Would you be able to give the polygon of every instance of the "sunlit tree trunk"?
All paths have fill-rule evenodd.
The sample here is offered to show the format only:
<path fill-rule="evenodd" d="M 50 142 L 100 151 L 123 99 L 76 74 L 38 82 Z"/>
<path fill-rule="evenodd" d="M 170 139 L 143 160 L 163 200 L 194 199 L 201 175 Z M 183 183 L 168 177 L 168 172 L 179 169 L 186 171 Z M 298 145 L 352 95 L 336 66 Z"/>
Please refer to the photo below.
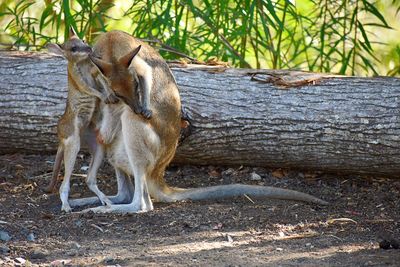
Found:
<path fill-rule="evenodd" d="M 184 164 L 244 165 L 319 170 L 348 173 L 369 173 L 394 176 L 400 174 L 400 79 L 392 78 L 372 78 L 340 77 L 317 79 L 316 84 L 287 88 L 282 86 L 284 80 L 278 77 L 291 77 L 295 79 L 299 77 L 315 77 L 311 74 L 279 71 L 263 71 L 255 77 L 259 82 L 251 78 L 254 70 L 236 69 L 206 71 L 187 68 L 172 68 L 180 90 L 182 102 L 192 120 L 191 133 L 178 148 L 174 162 Z M 64 110 L 67 84 L 66 75 L 66 63 L 62 58 L 35 53 L 0 52 L 0 154 L 9 153 L 54 153 L 57 145 L 56 130 L 57 120 Z M 260 82 L 268 78 L 270 82 Z"/>

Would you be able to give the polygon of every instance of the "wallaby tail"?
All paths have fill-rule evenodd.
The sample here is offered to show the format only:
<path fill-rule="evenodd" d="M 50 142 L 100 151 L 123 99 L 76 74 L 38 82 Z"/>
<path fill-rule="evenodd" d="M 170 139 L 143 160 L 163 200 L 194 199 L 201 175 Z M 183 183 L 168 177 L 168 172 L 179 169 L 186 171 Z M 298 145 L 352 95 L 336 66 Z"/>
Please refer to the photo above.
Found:
<path fill-rule="evenodd" d="M 302 202 L 313 203 L 321 205 L 329 205 L 329 203 L 311 195 L 304 193 L 292 190 L 273 187 L 238 184 L 233 184 L 229 185 L 223 185 L 200 188 L 183 189 L 181 188 L 174 188 L 166 186 L 160 189 L 163 191 L 158 194 L 160 201 L 171 202 L 182 200 L 200 200 L 221 199 L 245 195 L 251 197 L 255 197 L 286 200 L 300 201 Z"/>
<path fill-rule="evenodd" d="M 55 160 L 55 163 L 54 163 L 52 176 L 50 182 L 48 186 L 44 188 L 44 190 L 46 193 L 50 193 L 54 192 L 58 181 L 58 176 L 60 172 L 62 161 L 63 161 L 64 153 L 63 147 L 60 145 L 58 148 Z"/>

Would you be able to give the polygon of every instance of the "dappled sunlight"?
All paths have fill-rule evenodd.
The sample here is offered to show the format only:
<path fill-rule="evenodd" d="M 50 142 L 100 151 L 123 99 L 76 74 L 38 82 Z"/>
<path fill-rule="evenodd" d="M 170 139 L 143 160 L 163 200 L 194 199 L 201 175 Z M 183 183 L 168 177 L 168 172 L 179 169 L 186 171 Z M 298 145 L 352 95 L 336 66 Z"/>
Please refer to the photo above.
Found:
<path fill-rule="evenodd" d="M 378 251 L 377 246 L 367 242 L 349 242 L 343 241 L 342 244 L 320 247 L 305 246 L 294 250 L 287 246 L 296 241 L 290 240 L 285 240 L 275 235 L 263 235 L 255 236 L 246 231 L 229 231 L 225 232 L 213 231 L 203 231 L 179 236 L 161 237 L 150 239 L 145 238 L 141 239 L 136 236 L 132 236 L 132 240 L 110 239 L 99 241 L 100 245 L 90 259 L 100 262 L 111 254 L 115 258 L 119 258 L 124 255 L 125 262 L 134 262 L 150 260 L 150 262 L 163 263 L 171 262 L 180 259 L 177 263 L 204 263 L 211 260 L 214 262 L 236 262 L 236 264 L 278 264 L 302 262 L 311 264 L 338 257 L 345 254 L 348 255 L 366 252 L 372 255 Z M 321 235 L 317 241 L 310 238 L 305 239 L 318 246 L 318 240 L 325 239 L 331 239 L 331 237 Z M 104 255 L 104 247 L 108 248 L 107 253 Z M 126 255 L 131 255 L 127 258 L 126 259 Z"/>
<path fill-rule="evenodd" d="M 364 243 L 362 244 L 348 244 L 336 246 L 332 246 L 325 248 L 316 249 L 314 248 L 307 251 L 303 251 L 299 252 L 297 251 L 293 252 L 289 251 L 283 251 L 279 254 L 275 253 L 275 254 L 269 263 L 275 262 L 277 263 L 304 258 L 313 259 L 322 259 L 331 257 L 335 256 L 340 253 L 353 253 L 357 252 L 362 251 L 371 246 L 369 243 Z"/>
<path fill-rule="evenodd" d="M 248 231 L 240 231 L 236 232 L 223 232 L 225 233 L 217 232 L 208 232 L 206 238 L 202 232 L 196 233 L 190 235 L 190 239 L 194 238 L 198 240 L 176 244 L 165 244 L 157 246 L 150 248 L 152 254 L 157 255 L 157 254 L 162 255 L 167 249 L 169 255 L 173 254 L 178 255 L 184 253 L 191 252 L 191 253 L 210 250 L 216 249 L 236 247 L 250 244 L 254 241 L 248 238 L 249 234 Z M 241 240 L 236 240 L 239 238 Z"/>
<path fill-rule="evenodd" d="M 15 262 L 22 258 L 33 263 L 46 266 L 52 262 L 63 261 L 71 265 L 105 266 L 109 265 L 132 266 L 186 266 L 190 265 L 213 266 L 264 266 L 268 265 L 311 266 L 334 266 L 395 265 L 400 259 L 400 255 L 396 249 L 378 249 L 379 235 L 383 230 L 397 238 L 399 213 L 391 212 L 399 206 L 397 184 L 390 180 L 382 179 L 370 183 L 361 179 L 351 183 L 340 183 L 339 179 L 323 183 L 323 194 L 333 201 L 331 206 L 324 208 L 288 202 L 255 199 L 256 204 L 243 197 L 225 201 L 183 202 L 157 204 L 152 212 L 128 215 L 78 213 L 66 214 L 60 212 L 60 203 L 58 194 L 44 195 L 40 189 L 46 184 L 52 166 L 48 162 L 53 156 L 8 155 L 0 157 L 0 169 L 5 173 L 0 178 L 0 229 L 13 238 L 7 242 L 1 242 L 0 249 L 10 250 L 9 254 L 0 255 L 0 267 L 3 261 Z M 199 187 L 203 184 L 213 184 L 218 178 L 209 177 L 210 167 L 182 166 L 178 168 L 170 168 L 167 175 L 170 183 L 175 185 Z M 112 168 L 101 169 L 98 180 L 100 187 L 108 193 L 117 191 Z M 270 172 L 265 169 L 244 167 L 235 179 L 248 183 L 253 171 L 263 176 Z M 71 193 L 75 197 L 87 196 L 88 190 L 81 177 L 75 177 Z M 271 184 L 284 181 L 291 188 L 300 190 L 311 186 L 295 179 L 268 178 Z M 84 159 L 78 158 L 78 168 L 89 164 Z M 28 241 L 26 236 L 34 233 L 34 241 Z"/>

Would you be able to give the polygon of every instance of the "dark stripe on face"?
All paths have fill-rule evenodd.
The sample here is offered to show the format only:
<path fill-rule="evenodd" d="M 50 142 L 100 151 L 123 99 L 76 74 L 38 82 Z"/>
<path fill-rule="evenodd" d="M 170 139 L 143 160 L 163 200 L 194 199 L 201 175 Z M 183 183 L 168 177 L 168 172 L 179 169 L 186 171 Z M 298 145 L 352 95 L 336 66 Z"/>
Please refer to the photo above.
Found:
<path fill-rule="evenodd" d="M 89 46 L 75 46 L 71 48 L 71 51 L 74 52 L 81 52 L 92 53 L 92 48 Z"/>

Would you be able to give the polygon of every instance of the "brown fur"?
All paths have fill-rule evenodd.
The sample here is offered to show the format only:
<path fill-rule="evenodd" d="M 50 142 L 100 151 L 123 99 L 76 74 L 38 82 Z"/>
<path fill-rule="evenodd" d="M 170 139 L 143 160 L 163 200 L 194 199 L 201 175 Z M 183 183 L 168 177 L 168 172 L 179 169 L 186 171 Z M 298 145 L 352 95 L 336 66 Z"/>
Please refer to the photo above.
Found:
<path fill-rule="evenodd" d="M 92 60 L 107 77 L 110 77 L 113 89 L 122 100 L 137 114 L 141 114 L 144 118 L 149 119 L 152 117 L 151 102 L 150 97 L 151 99 L 152 80 L 153 76 L 152 69 L 138 54 L 141 49 L 141 45 L 139 45 L 134 49 L 129 51 L 124 55 L 118 57 L 113 54 L 113 59 L 107 57 L 107 60 L 101 59 L 95 56 L 90 57 Z"/>
<path fill-rule="evenodd" d="M 100 56 L 102 60 L 112 63 L 113 68 L 110 73 L 103 73 L 110 81 L 112 89 L 122 94 L 129 96 L 136 90 L 133 89 L 132 77 L 128 69 L 118 65 L 118 59 L 138 46 L 142 46 L 138 54 L 143 59 L 153 68 L 153 86 L 151 96 L 152 107 L 155 114 L 148 122 L 153 128 L 164 144 L 163 151 L 159 158 L 165 158 L 165 155 L 174 154 L 179 136 L 181 119 L 181 107 L 179 93 L 175 81 L 169 68 L 165 61 L 153 48 L 146 44 L 121 31 L 111 31 L 100 36 L 93 48 L 95 56 Z"/>
<path fill-rule="evenodd" d="M 98 149 L 94 132 L 94 121 L 98 119 L 99 114 L 96 113 L 96 108 L 101 100 L 111 103 L 116 103 L 118 100 L 109 86 L 108 81 L 97 67 L 89 58 L 89 53 L 93 52 L 89 46 L 79 39 L 72 30 L 69 40 L 61 46 L 53 44 L 48 45 L 48 50 L 64 56 L 68 61 L 68 94 L 65 112 L 60 119 L 58 123 L 57 131 L 60 144 L 58 149 L 52 177 L 50 183 L 45 189 L 46 192 L 52 192 L 57 184 L 58 176 L 61 167 L 61 163 L 64 159 L 65 168 L 65 172 L 63 184 L 60 188 L 60 194 L 62 202 L 62 210 L 66 211 L 70 211 L 71 209 L 68 203 L 69 181 L 71 176 L 75 160 L 80 148 L 80 139 L 83 137 L 88 137 L 89 147 L 93 155 Z M 87 181 L 91 190 L 96 193 L 103 202 L 109 202 L 106 198 L 104 194 L 99 191 L 95 182 L 89 181 L 89 177 Z M 103 91 L 96 89 L 101 87 Z"/>
<path fill-rule="evenodd" d="M 109 62 L 111 67 L 105 74 L 113 86 L 117 87 L 122 91 L 133 92 L 132 83 L 123 82 L 130 79 L 130 71 L 119 64 L 118 60 L 141 44 L 142 48 L 138 54 L 152 69 L 153 86 L 151 92 L 151 101 L 154 115 L 150 120 L 145 120 L 121 106 L 117 108 L 104 107 L 102 125 L 100 129 L 100 134 L 106 136 L 108 158 L 115 168 L 135 177 L 135 189 L 132 201 L 125 205 L 112 205 L 108 207 L 101 207 L 90 209 L 96 212 L 112 212 L 127 213 L 146 211 L 153 209 L 152 203 L 149 194 L 156 201 L 168 202 L 186 199 L 196 200 L 231 197 L 246 194 L 253 196 L 295 200 L 326 205 L 326 202 L 310 195 L 295 191 L 271 187 L 237 184 L 190 189 L 172 188 L 165 183 L 164 176 L 165 169 L 174 156 L 178 141 L 181 127 L 181 107 L 178 89 L 174 78 L 165 61 L 149 46 L 121 31 L 111 31 L 100 36 L 94 48 L 94 53 L 104 61 Z"/>

